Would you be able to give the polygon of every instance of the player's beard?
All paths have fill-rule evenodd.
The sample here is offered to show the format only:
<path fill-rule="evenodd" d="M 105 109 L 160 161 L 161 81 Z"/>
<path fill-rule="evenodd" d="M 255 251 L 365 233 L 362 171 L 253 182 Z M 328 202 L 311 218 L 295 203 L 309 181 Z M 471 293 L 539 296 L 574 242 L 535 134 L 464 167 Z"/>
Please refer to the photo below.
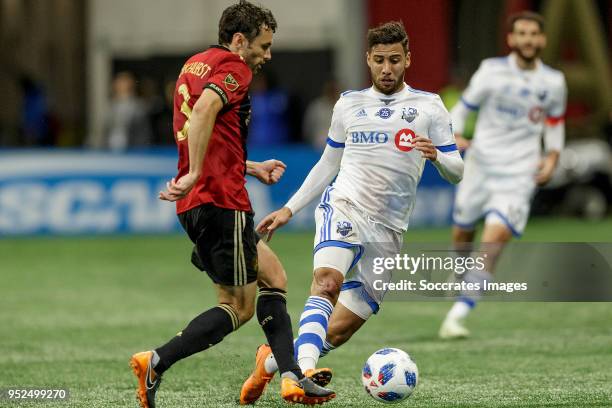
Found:
<path fill-rule="evenodd" d="M 539 58 L 541 51 L 541 47 L 535 46 L 533 46 L 533 52 L 529 54 L 526 54 L 521 48 L 521 47 L 517 46 L 513 47 L 512 51 L 516 53 L 518 57 L 524 61 L 525 63 L 530 64 L 534 62 L 535 60 Z"/>
<path fill-rule="evenodd" d="M 400 88 L 403 81 L 404 73 L 396 79 L 391 87 L 388 85 L 382 82 L 382 77 L 378 80 L 371 72 L 371 79 L 377 90 L 386 95 L 390 95 L 396 92 Z"/>

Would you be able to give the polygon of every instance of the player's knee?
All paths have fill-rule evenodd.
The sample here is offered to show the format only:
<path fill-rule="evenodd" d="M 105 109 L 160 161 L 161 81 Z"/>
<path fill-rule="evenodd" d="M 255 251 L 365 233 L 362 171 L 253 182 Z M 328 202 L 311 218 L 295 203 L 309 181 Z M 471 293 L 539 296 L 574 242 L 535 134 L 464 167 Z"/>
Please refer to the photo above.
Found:
<path fill-rule="evenodd" d="M 313 282 L 311 289 L 311 294 L 317 296 L 325 297 L 335 304 L 339 295 L 343 280 L 342 274 L 337 270 L 330 268 L 320 268 L 315 271 Z"/>

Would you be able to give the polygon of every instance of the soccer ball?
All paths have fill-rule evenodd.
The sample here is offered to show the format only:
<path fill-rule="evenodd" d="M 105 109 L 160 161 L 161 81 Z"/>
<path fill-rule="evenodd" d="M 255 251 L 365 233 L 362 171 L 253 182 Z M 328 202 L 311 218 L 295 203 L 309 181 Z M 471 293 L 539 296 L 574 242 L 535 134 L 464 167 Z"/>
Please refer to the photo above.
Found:
<path fill-rule="evenodd" d="M 418 370 L 417 366 L 407 353 L 399 349 L 393 348 L 384 348 L 377 351 L 368 358 L 362 370 L 362 381 L 366 391 L 371 397 L 378 401 L 386 403 L 393 403 L 401 401 L 410 396 L 416 387 L 418 380 Z"/>

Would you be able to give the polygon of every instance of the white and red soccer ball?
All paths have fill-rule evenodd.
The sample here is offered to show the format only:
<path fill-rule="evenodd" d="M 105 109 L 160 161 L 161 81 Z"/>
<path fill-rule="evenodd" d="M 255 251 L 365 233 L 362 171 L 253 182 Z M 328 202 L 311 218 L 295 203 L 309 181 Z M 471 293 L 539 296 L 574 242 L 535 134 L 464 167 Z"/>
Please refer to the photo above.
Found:
<path fill-rule="evenodd" d="M 393 348 L 385 348 L 377 351 L 368 358 L 362 370 L 362 381 L 366 391 L 371 397 L 378 401 L 386 403 L 394 403 L 404 400 L 412 394 L 418 382 L 418 370 L 417 366 L 407 353 L 399 349 Z"/>

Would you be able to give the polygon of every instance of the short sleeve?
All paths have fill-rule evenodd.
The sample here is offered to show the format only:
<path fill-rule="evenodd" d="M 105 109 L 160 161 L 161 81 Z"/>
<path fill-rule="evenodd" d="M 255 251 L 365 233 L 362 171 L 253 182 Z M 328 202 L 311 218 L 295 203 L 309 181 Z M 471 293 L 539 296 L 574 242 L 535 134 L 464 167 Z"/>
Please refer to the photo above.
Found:
<path fill-rule="evenodd" d="M 246 64 L 241 60 L 232 58 L 232 59 L 221 61 L 217 66 L 214 73 L 212 73 L 204 87 L 212 90 L 218 94 L 222 100 L 224 105 L 230 105 L 241 102 L 248 90 L 252 77 L 252 73 Z"/>
<path fill-rule="evenodd" d="M 548 107 L 547 108 L 547 122 L 556 121 L 562 121 L 565 115 L 567 100 L 567 87 L 565 82 L 565 78 L 561 75 L 559 80 L 558 85 L 551 90 L 551 99 Z"/>
<path fill-rule="evenodd" d="M 343 99 L 341 97 L 336 103 L 334 107 L 332 116 L 331 123 L 328 134 L 327 143 L 330 147 L 342 148 L 345 146 L 346 136 L 344 121 L 344 110 L 342 104 Z"/>
<path fill-rule="evenodd" d="M 457 150 L 455 139 L 453 133 L 451 117 L 449 113 L 443 104 L 440 98 L 436 96 L 436 100 L 433 103 L 428 137 L 430 138 L 437 149 L 443 152 L 451 152 Z"/>
<path fill-rule="evenodd" d="M 461 102 L 470 110 L 478 110 L 481 104 L 488 96 L 490 91 L 488 78 L 489 76 L 487 72 L 488 70 L 484 62 L 483 62 L 471 78 L 468 86 L 464 91 L 461 98 Z"/>

